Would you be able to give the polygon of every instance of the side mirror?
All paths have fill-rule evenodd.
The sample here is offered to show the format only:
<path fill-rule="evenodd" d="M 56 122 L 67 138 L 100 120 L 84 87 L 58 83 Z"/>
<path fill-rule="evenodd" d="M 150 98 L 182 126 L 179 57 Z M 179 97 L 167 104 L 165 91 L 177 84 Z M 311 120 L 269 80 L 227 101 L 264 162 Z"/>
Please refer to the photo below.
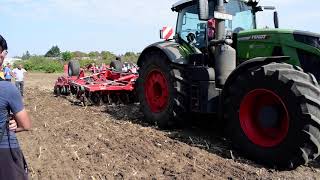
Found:
<path fill-rule="evenodd" d="M 166 27 L 163 27 L 160 31 L 160 39 L 163 39 L 168 40 L 173 39 L 173 37 L 174 33 L 173 28 L 165 26 Z"/>
<path fill-rule="evenodd" d="M 198 7 L 199 19 L 205 21 L 209 20 L 209 5 L 208 0 L 198 0 Z"/>
<path fill-rule="evenodd" d="M 279 28 L 279 20 L 277 11 L 274 11 L 274 24 L 275 28 Z"/>
<path fill-rule="evenodd" d="M 265 10 L 276 10 L 276 7 L 272 6 L 262 6 L 262 9 Z"/>

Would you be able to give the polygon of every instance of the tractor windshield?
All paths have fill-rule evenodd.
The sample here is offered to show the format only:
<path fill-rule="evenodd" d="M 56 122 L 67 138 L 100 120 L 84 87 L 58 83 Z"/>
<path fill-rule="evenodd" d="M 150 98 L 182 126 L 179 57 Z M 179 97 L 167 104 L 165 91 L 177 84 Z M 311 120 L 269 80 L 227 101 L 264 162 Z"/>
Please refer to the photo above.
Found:
<path fill-rule="evenodd" d="M 226 9 L 227 13 L 232 15 L 233 17 L 232 21 L 228 20 L 226 22 L 226 26 L 227 30 L 231 30 L 232 32 L 237 33 L 243 30 L 246 30 L 255 29 L 256 24 L 255 23 L 255 18 L 252 12 L 252 7 L 247 5 L 246 3 L 240 0 L 230 0 L 229 3 L 226 4 Z"/>
<path fill-rule="evenodd" d="M 207 26 L 208 22 L 199 20 L 198 9 L 197 4 L 192 5 L 184 8 L 179 11 L 177 26 L 176 32 L 182 40 L 189 43 L 193 43 L 196 47 L 200 49 L 206 46 L 206 40 L 207 36 L 206 33 L 209 33 Z M 243 30 L 247 30 L 254 29 L 256 25 L 255 24 L 255 18 L 252 12 L 252 8 L 244 2 L 240 0 L 230 0 L 226 5 L 226 13 L 233 15 L 233 20 L 226 20 L 226 30 L 231 31 L 237 33 Z M 209 17 L 213 18 L 216 1 L 209 1 L 209 6 L 210 12 Z"/>
<path fill-rule="evenodd" d="M 177 32 L 181 39 L 182 39 L 186 42 L 191 43 L 192 40 L 194 44 L 198 49 L 202 48 L 206 46 L 205 41 L 206 37 L 206 33 L 207 21 L 203 21 L 199 20 L 198 9 L 197 5 L 192 5 L 181 10 L 179 13 L 177 25 Z M 214 8 L 214 3 L 212 0 L 209 4 L 210 8 Z M 190 38 L 192 36 L 195 38 Z"/>

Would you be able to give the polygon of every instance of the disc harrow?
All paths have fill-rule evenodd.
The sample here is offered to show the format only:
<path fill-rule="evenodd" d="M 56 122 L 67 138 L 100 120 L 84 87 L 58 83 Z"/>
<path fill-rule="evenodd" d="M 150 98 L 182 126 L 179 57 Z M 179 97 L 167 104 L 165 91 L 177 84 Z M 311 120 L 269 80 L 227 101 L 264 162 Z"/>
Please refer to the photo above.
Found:
<path fill-rule="evenodd" d="M 77 98 L 84 106 L 89 104 L 98 106 L 104 104 L 128 104 L 132 103 L 137 102 L 136 96 L 134 95 L 135 85 L 136 79 L 138 78 L 138 74 L 135 66 L 125 71 L 118 71 L 113 68 L 108 67 L 100 72 L 85 76 L 84 69 L 79 69 L 80 67 L 77 61 L 72 61 L 67 65 L 65 67 L 65 75 L 58 78 L 55 84 L 54 89 L 54 93 L 58 96 L 62 95 L 66 96 L 71 95 Z M 72 72 L 80 72 L 76 75 Z"/>

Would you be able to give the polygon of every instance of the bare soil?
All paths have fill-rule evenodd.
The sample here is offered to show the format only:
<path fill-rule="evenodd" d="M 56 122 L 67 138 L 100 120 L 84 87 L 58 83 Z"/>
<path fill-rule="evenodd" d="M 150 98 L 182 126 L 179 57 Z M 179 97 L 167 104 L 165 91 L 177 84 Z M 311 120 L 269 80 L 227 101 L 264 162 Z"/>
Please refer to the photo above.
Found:
<path fill-rule="evenodd" d="M 253 163 L 242 158 L 237 157 L 236 153 L 230 150 L 229 145 L 224 139 L 211 133 L 213 130 L 209 128 L 203 128 L 193 125 L 179 130 L 169 131 L 163 131 L 143 122 L 138 104 L 126 106 L 122 105 L 113 105 L 97 107 L 92 106 L 82 107 L 73 98 L 55 97 L 52 92 L 54 82 L 59 74 L 30 73 L 26 82 L 25 105 L 33 121 L 33 131 L 20 133 L 18 137 L 29 166 L 31 179 L 90 179 L 94 180 L 105 179 L 236 179 L 320 179 L 320 171 L 318 163 L 300 167 L 292 171 L 276 171 Z"/>

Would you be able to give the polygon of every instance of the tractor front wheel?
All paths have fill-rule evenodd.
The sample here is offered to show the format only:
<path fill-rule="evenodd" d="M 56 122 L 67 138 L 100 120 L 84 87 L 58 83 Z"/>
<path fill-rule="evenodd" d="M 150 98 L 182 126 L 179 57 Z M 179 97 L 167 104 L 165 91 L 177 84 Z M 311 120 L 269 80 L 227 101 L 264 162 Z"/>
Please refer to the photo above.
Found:
<path fill-rule="evenodd" d="M 185 90 L 184 79 L 181 72 L 178 68 L 174 68 L 168 61 L 167 57 L 163 54 L 159 52 L 151 52 L 144 55 L 142 60 L 142 64 L 139 71 L 139 77 L 137 81 L 137 92 L 140 103 L 141 109 L 145 117 L 148 122 L 155 123 L 158 127 L 163 128 L 169 128 L 176 124 L 180 120 L 181 122 L 182 117 L 185 112 L 186 103 L 186 99 L 187 99 Z"/>
<path fill-rule="evenodd" d="M 282 169 L 293 169 L 300 165 L 305 164 L 319 156 L 320 150 L 320 104 L 319 100 L 320 94 L 320 88 L 314 76 L 305 73 L 288 64 L 272 63 L 261 67 L 257 67 L 238 75 L 237 79 L 228 87 L 226 87 L 226 95 L 224 101 L 224 116 L 228 121 L 227 131 L 234 147 L 249 157 L 254 160 L 272 167 L 276 167 Z"/>

